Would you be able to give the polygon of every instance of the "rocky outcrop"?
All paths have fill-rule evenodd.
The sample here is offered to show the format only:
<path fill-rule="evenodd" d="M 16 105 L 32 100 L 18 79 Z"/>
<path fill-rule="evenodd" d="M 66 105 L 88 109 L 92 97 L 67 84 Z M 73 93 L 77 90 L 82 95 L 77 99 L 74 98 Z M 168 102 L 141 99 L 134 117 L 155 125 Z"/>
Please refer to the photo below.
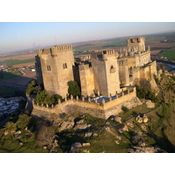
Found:
<path fill-rule="evenodd" d="M 58 130 L 59 130 L 59 132 L 63 131 L 64 130 L 72 128 L 74 126 L 74 122 L 72 121 L 65 121 L 63 122 L 62 122 Z"/>
<path fill-rule="evenodd" d="M 140 125 L 142 130 L 146 132 L 147 132 L 147 128 L 146 128 L 145 124 L 142 124 Z"/>
<path fill-rule="evenodd" d="M 80 149 L 82 146 L 83 145 L 79 142 L 75 142 L 77 143 L 73 143 L 71 146 L 70 153 L 78 153 Z"/>
<path fill-rule="evenodd" d="M 82 145 L 83 147 L 86 146 L 90 146 L 90 143 L 83 143 Z"/>
<path fill-rule="evenodd" d="M 134 127 L 134 125 L 131 121 L 131 124 L 130 122 L 126 122 L 126 125 L 132 128 Z"/>
<path fill-rule="evenodd" d="M 128 129 L 127 125 L 124 125 L 124 127 L 119 129 L 118 130 L 119 133 L 124 133 L 122 132 L 128 131 Z"/>
<path fill-rule="evenodd" d="M 148 117 L 144 114 L 143 118 L 143 122 L 146 123 L 148 122 Z"/>
<path fill-rule="evenodd" d="M 56 153 L 58 148 L 58 141 L 56 140 L 54 140 L 52 147 L 53 148 L 49 151 L 55 153 Z"/>
<path fill-rule="evenodd" d="M 91 129 L 89 128 L 93 125 L 87 124 L 83 124 L 81 125 L 76 125 L 74 128 L 74 130 L 79 130 L 79 131 L 87 129 Z"/>
<path fill-rule="evenodd" d="M 93 133 L 93 137 L 98 137 L 99 135 L 97 133 Z"/>
<path fill-rule="evenodd" d="M 148 117 L 144 114 L 142 118 L 139 114 L 136 118 L 136 121 L 139 123 L 147 123 L 148 121 Z"/>
<path fill-rule="evenodd" d="M 120 123 L 122 123 L 122 121 L 121 117 L 116 116 L 115 118 L 115 122 L 116 121 Z"/>
<path fill-rule="evenodd" d="M 118 140 L 113 141 L 117 144 L 121 144 L 119 142 L 119 140 Z"/>
<path fill-rule="evenodd" d="M 138 123 L 142 123 L 143 120 L 142 117 L 141 118 L 139 114 L 136 118 L 136 120 Z"/>
<path fill-rule="evenodd" d="M 152 103 L 151 100 L 147 100 L 146 104 L 147 106 L 147 108 L 155 108 L 155 103 Z"/>
<path fill-rule="evenodd" d="M 153 147 L 142 147 L 134 146 L 133 148 L 129 148 L 128 151 L 130 153 L 165 153 L 167 152 L 157 146 Z"/>
<path fill-rule="evenodd" d="M 149 82 L 152 90 L 156 92 L 156 96 L 159 92 L 159 89 L 156 83 L 154 78 L 151 78 L 153 79 Z"/>
<path fill-rule="evenodd" d="M 58 123 L 59 129 L 58 127 L 59 132 L 63 131 L 64 130 L 73 128 L 74 124 L 75 126 L 74 119 L 76 119 L 72 116 L 68 116 L 70 117 L 63 118 L 61 121 L 59 117 L 58 120 L 59 125 Z"/>
<path fill-rule="evenodd" d="M 90 150 L 86 149 L 82 151 L 85 153 L 90 153 Z"/>
<path fill-rule="evenodd" d="M 144 142 L 144 140 L 142 136 L 142 132 L 138 131 L 140 132 L 135 132 L 133 137 L 132 137 L 131 141 L 133 145 L 141 146 Z"/>
<path fill-rule="evenodd" d="M 86 134 L 85 132 L 85 137 L 91 137 L 93 133 L 91 132 L 87 132 Z"/>
<path fill-rule="evenodd" d="M 75 123 L 78 125 L 83 123 L 84 121 L 84 119 L 82 119 L 77 122 Z"/>

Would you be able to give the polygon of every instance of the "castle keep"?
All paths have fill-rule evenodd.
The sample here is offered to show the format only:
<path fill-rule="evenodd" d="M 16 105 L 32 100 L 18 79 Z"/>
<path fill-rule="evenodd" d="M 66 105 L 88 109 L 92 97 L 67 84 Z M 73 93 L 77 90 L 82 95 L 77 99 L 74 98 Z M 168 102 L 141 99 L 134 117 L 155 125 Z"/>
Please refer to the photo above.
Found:
<path fill-rule="evenodd" d="M 68 92 L 68 82 L 74 80 L 73 72 L 74 58 L 72 49 L 72 45 L 66 45 L 64 46 L 57 46 L 50 48 L 45 48 L 41 50 L 38 50 L 38 54 L 35 59 L 36 59 L 36 63 L 35 64 L 36 68 L 37 82 L 39 84 L 43 84 L 45 89 L 47 90 L 50 95 L 59 94 L 64 97 Z"/>
<path fill-rule="evenodd" d="M 134 85 L 142 79 L 150 81 L 153 79 L 153 74 L 157 75 L 156 65 L 156 61 L 152 62 L 150 58 L 150 47 L 145 47 L 145 37 L 137 37 L 135 38 L 128 38 L 127 41 L 128 47 L 123 49 L 118 52 L 112 49 L 92 51 L 86 63 L 84 61 L 80 61 L 78 66 L 74 64 L 74 57 L 72 47 L 72 45 L 59 46 L 55 46 L 51 48 L 45 48 L 41 50 L 38 50 L 38 54 L 36 57 L 35 67 L 36 65 L 37 84 L 44 84 L 44 89 L 46 89 L 50 95 L 58 94 L 62 96 L 64 100 L 57 105 L 52 111 L 56 113 L 71 112 L 87 112 L 98 117 L 107 119 L 109 116 L 121 112 L 121 107 L 124 106 L 131 108 L 140 104 L 140 102 L 136 96 L 136 91 Z M 69 96 L 68 91 L 68 82 L 75 80 L 81 87 L 81 98 L 76 97 L 76 100 Z M 101 102 L 96 99 L 94 99 L 95 95 L 106 97 Z M 38 109 L 40 107 L 33 105 Z M 42 106 L 42 110 L 46 110 Z"/>

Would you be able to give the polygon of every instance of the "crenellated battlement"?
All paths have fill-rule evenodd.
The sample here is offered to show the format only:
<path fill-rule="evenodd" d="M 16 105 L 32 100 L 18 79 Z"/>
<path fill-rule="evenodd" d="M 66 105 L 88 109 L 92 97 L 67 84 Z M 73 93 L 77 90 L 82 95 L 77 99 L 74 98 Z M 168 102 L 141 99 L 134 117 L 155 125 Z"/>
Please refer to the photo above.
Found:
<path fill-rule="evenodd" d="M 81 64 L 80 66 L 79 64 L 79 69 L 80 71 L 87 70 L 90 68 L 89 64 Z"/>
<path fill-rule="evenodd" d="M 141 41 L 145 42 L 145 38 L 143 37 L 133 37 L 135 38 L 131 37 L 133 38 L 128 38 L 127 41 L 128 44 L 133 43 L 140 43 Z"/>
<path fill-rule="evenodd" d="M 117 58 L 118 57 L 118 53 L 114 51 L 116 50 L 112 49 L 107 49 L 109 50 L 104 50 L 96 51 L 96 50 L 91 52 L 91 58 L 94 59 L 101 60 L 99 61 L 104 61 L 109 60 L 107 59 L 113 56 Z"/>
<path fill-rule="evenodd" d="M 118 62 L 119 66 L 128 66 L 128 60 L 126 59 L 118 59 Z"/>
<path fill-rule="evenodd" d="M 66 97 L 61 101 L 59 98 L 58 103 L 58 104 L 50 106 L 46 104 L 47 105 L 41 104 L 36 104 L 35 100 L 33 99 L 32 103 L 34 104 L 32 105 L 39 106 L 45 108 L 56 108 L 60 105 L 64 105 L 70 102 L 71 101 L 75 102 L 76 101 L 81 102 L 82 106 L 87 103 L 92 104 L 98 104 L 98 106 L 102 106 L 104 107 L 106 103 L 111 103 L 112 101 L 114 102 L 118 101 L 116 102 L 120 103 L 125 95 L 126 96 L 129 98 L 128 95 L 132 94 L 135 95 L 136 93 L 136 88 L 134 87 L 129 87 L 125 88 L 127 87 L 121 89 L 123 90 L 121 92 L 117 92 L 116 90 L 116 95 L 108 98 L 109 97 L 106 97 L 101 100 L 99 100 L 96 98 L 93 99 L 90 97 L 89 96 L 85 98 L 83 95 L 80 99 L 77 95 L 76 98 L 73 98 L 72 94 L 70 98 L 68 98 L 68 94 L 66 95 L 67 97 Z M 101 96 L 99 97 L 97 98 L 99 98 L 103 97 Z"/>
<path fill-rule="evenodd" d="M 72 45 L 60 45 L 62 46 L 57 45 L 55 46 L 50 48 L 38 49 L 37 52 L 38 50 L 38 55 L 45 55 L 43 54 L 48 55 L 52 55 L 53 56 L 58 54 L 59 53 L 65 51 L 63 52 L 68 51 L 72 51 Z"/>
<path fill-rule="evenodd" d="M 61 101 L 59 100 L 57 105 L 53 106 L 54 105 L 50 106 L 46 105 L 46 106 L 40 104 L 40 105 L 35 103 L 34 100 L 32 102 L 34 110 L 45 111 L 50 113 L 54 113 L 58 114 L 70 112 L 68 113 L 74 113 L 75 111 L 80 113 L 82 112 L 87 113 L 91 113 L 89 114 L 94 115 L 99 118 L 103 118 L 105 119 L 109 118 L 111 114 L 110 110 L 111 108 L 116 111 L 114 112 L 117 114 L 122 111 L 122 106 L 128 106 L 129 109 L 138 105 L 138 102 L 134 102 L 137 100 L 136 93 L 136 89 L 135 87 L 132 87 L 128 88 L 124 88 L 122 92 L 118 93 L 116 93 L 116 96 L 110 97 L 107 100 L 103 99 L 100 103 L 96 97 L 93 101 L 90 97 L 84 99 L 83 95 L 80 99 L 78 96 L 74 99 L 72 95 L 70 98 L 66 98 Z"/>

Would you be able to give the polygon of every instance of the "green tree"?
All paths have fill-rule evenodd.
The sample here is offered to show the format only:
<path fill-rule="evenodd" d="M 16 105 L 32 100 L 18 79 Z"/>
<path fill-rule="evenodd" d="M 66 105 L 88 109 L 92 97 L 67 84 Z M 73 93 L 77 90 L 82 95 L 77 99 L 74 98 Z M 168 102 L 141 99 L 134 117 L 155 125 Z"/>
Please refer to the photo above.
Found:
<path fill-rule="evenodd" d="M 28 89 L 27 87 L 26 94 L 28 95 L 35 94 L 39 91 L 41 91 L 41 86 L 37 86 L 36 81 L 34 80 L 29 84 L 28 85 Z"/>
<path fill-rule="evenodd" d="M 124 112 L 125 113 L 129 111 L 129 109 L 125 106 L 123 106 L 122 109 Z"/>
<path fill-rule="evenodd" d="M 148 92 L 147 91 L 145 87 L 141 88 L 143 87 L 139 87 L 136 83 L 136 89 L 137 97 L 140 99 L 144 99 L 146 96 Z"/>
<path fill-rule="evenodd" d="M 159 82 L 159 80 L 155 74 L 154 73 L 154 78 L 157 85 Z"/>
<path fill-rule="evenodd" d="M 174 91 L 175 87 L 175 84 L 173 80 L 169 78 L 168 78 L 166 82 L 164 83 L 163 87 L 164 91 L 169 93 L 169 104 L 170 102 L 171 96 L 171 92 Z"/>
<path fill-rule="evenodd" d="M 44 91 L 39 91 L 36 96 L 36 102 L 40 104 L 45 103 L 45 98 L 47 98 L 48 94 L 46 90 L 42 90 Z"/>
<path fill-rule="evenodd" d="M 61 96 L 57 94 L 57 96 L 56 94 L 54 98 L 56 99 L 57 102 L 59 99 L 62 100 L 62 96 Z"/>
<path fill-rule="evenodd" d="M 161 105 L 161 109 L 159 113 L 159 114 L 163 120 L 164 119 L 166 118 L 167 120 L 170 116 L 171 118 L 171 107 L 167 104 L 166 103 L 162 103 Z"/>
<path fill-rule="evenodd" d="M 23 130 L 24 128 L 28 127 L 29 123 L 30 123 L 31 117 L 27 116 L 29 115 L 23 114 L 18 116 L 20 117 L 19 118 L 17 122 L 16 121 L 16 125 L 18 128 Z"/>
<path fill-rule="evenodd" d="M 44 91 L 39 91 L 36 96 L 36 102 L 40 104 L 47 104 L 51 106 L 51 105 L 56 103 L 58 100 L 58 99 L 62 100 L 62 97 L 59 95 L 55 95 L 52 97 L 50 96 L 46 90 L 42 90 Z"/>
<path fill-rule="evenodd" d="M 71 81 L 67 84 L 69 85 L 68 92 L 69 94 L 75 96 L 73 97 L 80 96 L 81 92 L 80 93 L 80 88 L 77 83 L 76 81 Z"/>
<path fill-rule="evenodd" d="M 15 123 L 11 122 L 7 122 L 4 127 L 4 130 L 8 131 L 8 134 L 9 132 L 14 139 L 13 133 L 16 131 L 17 128 Z"/>

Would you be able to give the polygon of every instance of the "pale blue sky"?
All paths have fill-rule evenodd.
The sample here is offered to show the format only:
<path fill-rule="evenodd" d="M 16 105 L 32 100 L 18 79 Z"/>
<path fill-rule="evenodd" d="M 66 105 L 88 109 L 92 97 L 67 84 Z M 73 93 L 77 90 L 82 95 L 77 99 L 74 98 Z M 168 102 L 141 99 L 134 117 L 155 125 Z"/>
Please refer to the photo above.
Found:
<path fill-rule="evenodd" d="M 44 46 L 58 44 L 63 44 L 79 42 L 84 41 L 104 39 L 125 36 L 139 35 L 148 34 L 167 31 L 171 30 L 175 30 L 175 23 L 163 23 L 165 22 L 157 23 L 153 22 L 148 24 L 147 22 L 143 23 L 136 22 L 132 23 L 122 22 L 124 23 L 118 22 L 86 22 L 50 22 L 46 23 L 46 22 L 42 23 L 34 22 L 36 23 L 24 22 L 19 22 L 15 23 L 15 22 L 10 23 L 0 22 L 0 53 L 5 53 L 9 51 L 13 51 L 31 48 L 33 48 L 35 42 L 36 47 L 39 45 Z M 55 41 L 55 36 L 56 38 L 56 44 Z"/>

